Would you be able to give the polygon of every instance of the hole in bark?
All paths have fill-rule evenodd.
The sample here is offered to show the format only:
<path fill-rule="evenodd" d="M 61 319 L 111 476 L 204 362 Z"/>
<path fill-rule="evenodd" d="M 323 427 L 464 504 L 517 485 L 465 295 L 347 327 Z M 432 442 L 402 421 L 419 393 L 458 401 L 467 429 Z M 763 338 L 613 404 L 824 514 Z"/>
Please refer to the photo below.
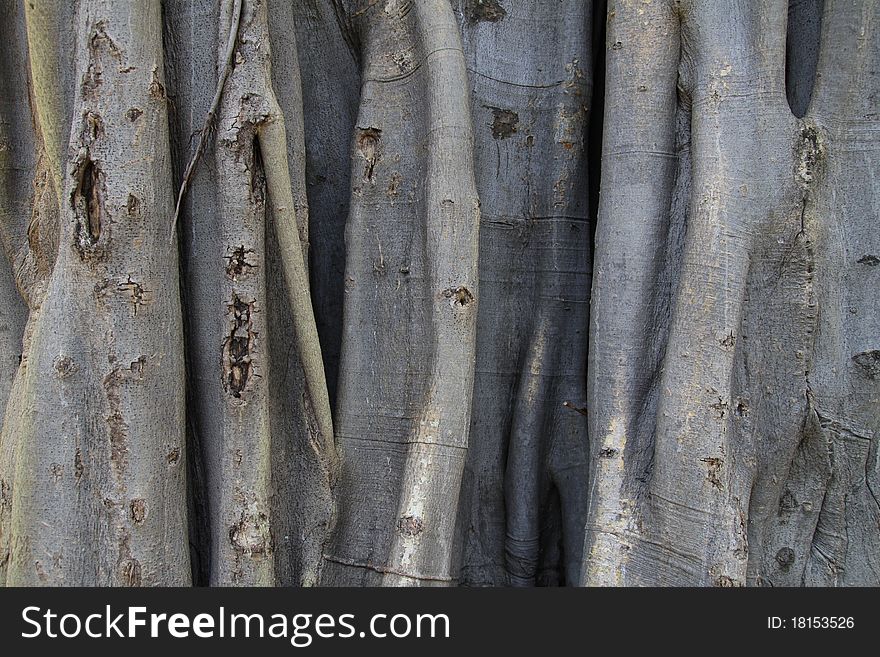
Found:
<path fill-rule="evenodd" d="M 101 218 L 103 203 L 103 174 L 100 169 L 90 158 L 82 164 L 79 176 L 79 184 L 74 192 L 73 203 L 77 218 L 76 232 L 79 245 L 82 249 L 92 248 L 97 243 L 100 237 L 102 223 Z"/>
<path fill-rule="evenodd" d="M 880 257 L 870 254 L 866 254 L 857 260 L 857 263 L 866 265 L 872 267 L 877 266 L 880 262 Z"/>
<path fill-rule="evenodd" d="M 825 0 L 789 0 L 786 46 L 785 76 L 786 80 L 786 93 L 789 106 L 796 117 L 803 117 L 807 110 L 813 90 L 818 59 L 821 29 L 821 21 Z"/>

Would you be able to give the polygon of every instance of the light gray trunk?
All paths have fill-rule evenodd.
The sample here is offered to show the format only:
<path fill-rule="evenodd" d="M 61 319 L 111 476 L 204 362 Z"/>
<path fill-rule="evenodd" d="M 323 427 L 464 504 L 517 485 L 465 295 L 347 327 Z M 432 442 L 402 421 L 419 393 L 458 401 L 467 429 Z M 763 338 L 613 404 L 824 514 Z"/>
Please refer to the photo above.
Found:
<path fill-rule="evenodd" d="M 609 4 L 608 88 L 591 339 L 589 411 L 594 456 L 583 577 L 584 584 L 668 584 L 733 586 L 747 584 L 876 584 L 878 579 L 877 428 L 877 305 L 872 283 L 876 239 L 870 229 L 879 189 L 872 176 L 877 164 L 867 137 L 876 129 L 876 38 L 877 4 L 870 2 L 825 1 L 815 90 L 809 105 L 813 60 L 809 46 L 790 47 L 788 98 L 799 120 L 786 103 L 786 1 L 774 0 L 738 5 L 693 1 L 675 4 L 617 1 Z M 808 40 L 819 32 L 796 11 L 816 15 L 815 7 L 795 10 L 788 40 Z"/>

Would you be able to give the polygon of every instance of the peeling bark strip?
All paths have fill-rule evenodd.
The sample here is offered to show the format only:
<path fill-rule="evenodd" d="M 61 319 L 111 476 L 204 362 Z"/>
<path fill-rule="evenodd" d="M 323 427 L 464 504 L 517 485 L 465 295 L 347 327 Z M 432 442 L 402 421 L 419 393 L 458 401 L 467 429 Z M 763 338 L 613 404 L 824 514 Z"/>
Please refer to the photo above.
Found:
<path fill-rule="evenodd" d="M 467 447 L 474 362 L 475 324 L 479 295 L 476 283 L 478 208 L 473 175 L 473 150 L 465 65 L 454 15 L 447 1 L 353 3 L 348 7 L 360 41 L 364 83 L 352 157 L 352 200 L 347 232 L 345 319 L 337 408 L 337 435 L 342 473 L 338 487 L 339 521 L 326 556 L 322 582 L 334 585 L 369 584 L 412 585 L 446 583 L 456 575 L 452 557 L 458 494 Z M 396 171 L 406 171 L 406 194 L 388 198 Z"/>
<path fill-rule="evenodd" d="M 4 578 L 9 585 L 182 585 L 190 582 L 185 508 L 179 504 L 186 494 L 184 470 L 166 463 L 167 444 L 179 450 L 184 445 L 183 364 L 177 262 L 166 256 L 172 215 L 167 106 L 149 92 L 163 69 L 160 3 L 85 0 L 78 5 L 76 24 L 79 37 L 73 62 L 78 83 L 73 101 L 68 160 L 55 171 L 64 189 L 56 199 L 61 220 L 58 256 L 41 303 L 30 315 L 30 337 L 3 428 L 4 455 L 13 441 L 13 462 L 3 459 L 1 479 L 15 471 L 9 515 L 1 530 L 10 547 Z M 59 118 L 61 88 L 47 89 L 46 22 L 33 21 L 29 44 L 38 63 L 32 71 L 38 91 L 38 112 L 49 140 Z M 137 125 L 124 114 L 132 103 L 143 109 Z M 32 16 L 40 20 L 44 7 L 31 3 Z M 58 151 L 46 145 L 50 164 Z M 131 198 L 138 199 L 136 212 L 131 212 Z"/>

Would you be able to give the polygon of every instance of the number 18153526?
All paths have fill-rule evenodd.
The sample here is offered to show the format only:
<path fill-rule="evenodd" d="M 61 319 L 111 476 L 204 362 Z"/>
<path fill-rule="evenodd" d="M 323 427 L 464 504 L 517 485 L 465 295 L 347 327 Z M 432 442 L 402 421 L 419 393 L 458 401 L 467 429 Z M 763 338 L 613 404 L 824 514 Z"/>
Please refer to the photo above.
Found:
<path fill-rule="evenodd" d="M 795 616 L 786 618 L 775 616 L 771 616 L 767 618 L 767 625 L 768 629 L 852 629 L 854 626 L 854 618 L 842 616 Z"/>

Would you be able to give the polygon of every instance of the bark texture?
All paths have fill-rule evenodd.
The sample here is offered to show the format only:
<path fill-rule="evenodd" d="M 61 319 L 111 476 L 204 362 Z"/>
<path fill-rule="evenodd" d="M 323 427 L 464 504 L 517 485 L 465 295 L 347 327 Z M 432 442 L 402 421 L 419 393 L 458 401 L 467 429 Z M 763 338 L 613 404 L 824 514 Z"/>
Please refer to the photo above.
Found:
<path fill-rule="evenodd" d="M 144 0 L 1 0 L 0 19 L 0 245 L 6 258 L 0 281 L 0 582 L 12 585 L 246 585 L 533 586 L 578 585 L 880 585 L 880 306 L 877 302 L 880 121 L 880 5 L 873 0 Z"/>

